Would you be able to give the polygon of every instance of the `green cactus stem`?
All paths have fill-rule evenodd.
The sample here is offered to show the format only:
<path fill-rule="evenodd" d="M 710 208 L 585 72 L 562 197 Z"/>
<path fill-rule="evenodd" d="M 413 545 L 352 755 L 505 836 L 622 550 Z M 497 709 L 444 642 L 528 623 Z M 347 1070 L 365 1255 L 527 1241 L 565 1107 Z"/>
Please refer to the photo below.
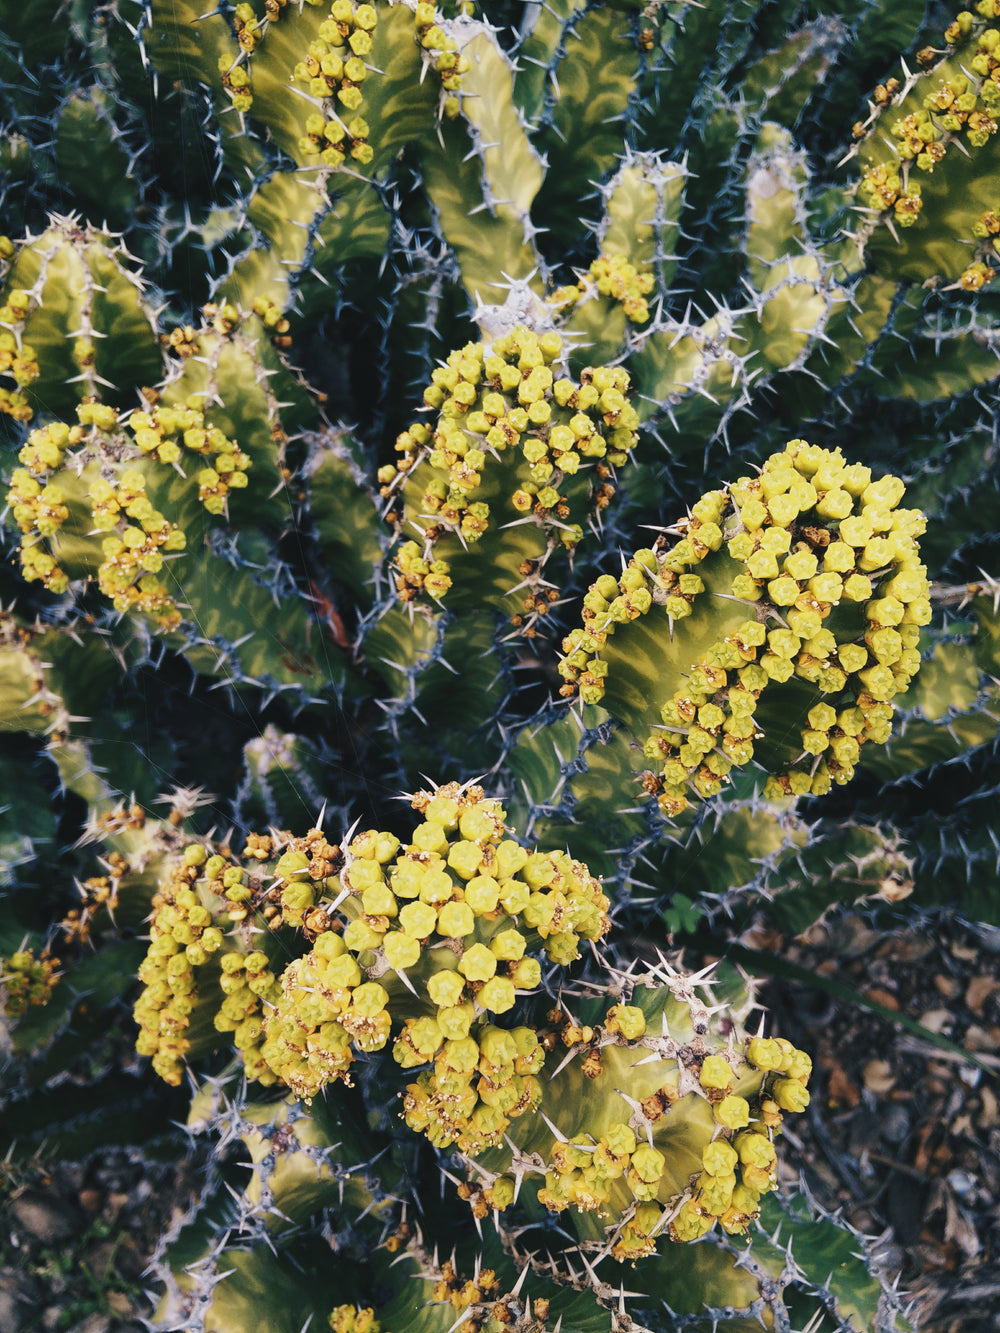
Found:
<path fill-rule="evenodd" d="M 873 481 L 870 468 L 844 464 L 843 455 L 794 441 L 766 461 L 760 474 L 703 497 L 680 526 L 681 540 L 670 546 L 666 538 L 632 558 L 618 581 L 609 574 L 593 585 L 584 602 L 584 626 L 564 639 L 563 695 L 602 705 L 627 724 L 653 765 L 643 783 L 666 815 L 677 815 L 694 799 L 715 795 L 733 770 L 753 760 L 770 774 L 764 791 L 770 798 L 824 791 L 851 778 L 863 743 L 888 739 L 893 696 L 904 691 L 919 665 L 918 631 L 930 618 L 929 588 L 914 539 L 923 531 L 924 517 L 915 511 L 897 509 L 904 485 L 892 476 Z"/>
<path fill-rule="evenodd" d="M 945 31 L 943 52 L 928 46 L 917 53 L 914 73 L 903 65 L 903 80 L 893 77 L 876 87 L 867 118 L 854 126 L 856 145 L 849 156 L 857 157 L 860 174 L 856 191 L 861 214 L 857 240 L 878 267 L 917 282 L 935 278 L 972 293 L 993 281 L 999 263 L 996 239 L 1000 234 L 1000 203 L 996 190 L 998 153 L 997 116 L 1000 105 L 1000 32 L 995 25 L 1000 9 L 992 0 L 983 0 L 973 11 L 961 11 Z"/>
<path fill-rule="evenodd" d="M 636 440 L 637 415 L 627 400 L 629 377 L 622 369 L 601 367 L 584 370 L 578 383 L 559 373 L 563 342 L 555 332 L 538 334 L 521 325 L 486 344 L 470 344 L 449 356 L 447 364 L 434 372 L 423 401 L 438 416 L 433 429 L 418 422 L 397 439 L 398 462 L 379 473 L 403 542 L 393 556 L 397 593 L 404 603 L 419 597 L 461 608 L 491 604 L 506 612 L 516 632 L 531 637 L 559 594 L 548 564 L 556 552 L 572 553 L 614 495 L 614 468 L 625 463 Z"/>
<path fill-rule="evenodd" d="M 786 1113 L 802 1111 L 808 1104 L 809 1057 L 782 1039 L 743 1038 L 736 1019 L 727 1043 L 720 1040 L 705 1005 L 686 979 L 664 972 L 639 983 L 628 1000 L 599 1008 L 593 1025 L 572 1019 L 563 1005 L 551 1012 L 544 1042 L 562 1053 L 537 1113 L 520 1119 L 510 1128 L 505 1146 L 476 1156 L 470 1164 L 473 1208 L 505 1210 L 527 1186 L 549 1212 L 567 1212 L 582 1239 L 599 1251 L 629 1262 L 656 1253 L 657 1237 L 693 1241 L 718 1224 L 729 1234 L 743 1233 L 759 1212 L 760 1197 L 776 1187 L 774 1139 Z"/>

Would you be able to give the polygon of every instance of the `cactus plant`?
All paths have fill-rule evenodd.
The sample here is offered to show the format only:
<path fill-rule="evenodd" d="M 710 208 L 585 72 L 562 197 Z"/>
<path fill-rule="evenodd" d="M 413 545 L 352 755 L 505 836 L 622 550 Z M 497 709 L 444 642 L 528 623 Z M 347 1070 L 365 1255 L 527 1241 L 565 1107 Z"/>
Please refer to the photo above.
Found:
<path fill-rule="evenodd" d="M 238 1330 L 252 1316 L 280 1330 L 622 1329 L 907 1328 L 904 1304 L 875 1274 L 863 1239 L 778 1183 L 783 1121 L 808 1105 L 809 1057 L 753 1019 L 754 985 L 728 965 L 690 976 L 668 950 L 690 936 L 721 958 L 751 924 L 799 932 L 824 915 L 859 905 L 875 930 L 934 911 L 997 923 L 997 724 L 996 119 L 1000 10 L 988 0 L 936 33 L 917 5 L 842 3 L 835 16 L 773 0 L 632 4 L 286 0 L 218 5 L 117 0 L 96 10 L 23 8 L 0 35 L 0 441 L 6 497 L 0 626 L 0 976 L 12 1135 L 81 1156 L 116 1134 L 162 1136 L 187 1117 L 178 1151 L 207 1144 L 198 1196 L 158 1250 L 156 1329 Z M 64 1095 L 82 1037 L 89 1054 L 85 1096 Z"/>

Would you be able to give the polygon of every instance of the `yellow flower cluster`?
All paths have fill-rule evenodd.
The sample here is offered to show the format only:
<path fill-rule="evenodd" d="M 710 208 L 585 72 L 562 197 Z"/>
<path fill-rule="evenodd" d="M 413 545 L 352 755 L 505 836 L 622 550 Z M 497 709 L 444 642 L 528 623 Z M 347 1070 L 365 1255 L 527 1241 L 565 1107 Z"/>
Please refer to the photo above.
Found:
<path fill-rule="evenodd" d="M 94 527 L 109 534 L 102 542 L 104 558 L 98 569 L 98 583 L 102 592 L 112 600 L 117 611 L 133 611 L 151 615 L 162 628 L 175 628 L 182 616 L 162 580 L 156 577 L 164 566 L 164 554 L 184 550 L 186 535 L 154 508 L 146 493 L 145 480 L 140 472 L 132 471 L 123 474 L 115 486 L 99 477 L 91 484 L 90 493 Z"/>
<path fill-rule="evenodd" d="M 382 1333 L 382 1325 L 375 1317 L 372 1307 L 360 1307 L 343 1303 L 332 1311 L 329 1318 L 329 1325 L 333 1333 Z"/>
<path fill-rule="evenodd" d="M 90 484 L 86 495 L 91 529 L 109 534 L 102 543 L 104 557 L 97 570 L 98 585 L 119 611 L 135 610 L 152 616 L 162 628 L 172 628 L 180 622 L 180 614 L 164 583 L 156 576 L 163 568 L 165 555 L 185 548 L 185 535 L 156 510 L 146 494 L 146 482 L 140 471 L 127 471 L 113 482 L 100 475 Z M 32 431 L 18 456 L 23 466 L 13 471 L 8 498 L 12 514 L 22 533 L 21 562 L 25 579 L 42 581 L 49 590 L 58 593 L 66 591 L 70 578 L 41 540 L 55 537 L 70 517 L 69 475 L 63 485 L 48 478 L 65 464 L 68 449 L 99 442 L 99 436 L 114 433 L 118 424 L 116 411 L 108 405 L 84 402 L 77 407 L 78 425 L 55 422 Z"/>
<path fill-rule="evenodd" d="M 159 405 L 144 412 L 134 411 L 127 422 L 139 451 L 165 465 L 178 464 L 184 448 L 211 459 L 211 465 L 198 471 L 199 499 L 209 513 L 219 515 L 225 511 L 229 491 L 247 487 L 247 472 L 253 460 L 206 419 L 200 396 L 194 395 L 181 407 Z"/>
<path fill-rule="evenodd" d="M 237 4 L 233 12 L 233 24 L 240 52 L 234 60 L 227 55 L 219 56 L 218 69 L 222 83 L 230 98 L 234 109 L 240 113 L 249 111 L 253 103 L 253 90 L 250 69 L 250 60 L 264 37 L 270 23 L 277 22 L 289 0 L 264 0 L 264 17 L 259 17 L 253 6 L 246 2 Z"/>
<path fill-rule="evenodd" d="M 699 1080 L 713 1108 L 714 1118 L 727 1131 L 711 1140 L 702 1151 L 702 1171 L 692 1185 L 691 1196 L 670 1219 L 669 1230 L 672 1239 L 685 1241 L 699 1238 L 717 1223 L 729 1234 L 741 1233 L 759 1214 L 760 1197 L 776 1188 L 776 1154 L 772 1138 L 782 1123 L 782 1113 L 802 1113 L 810 1102 L 807 1086 L 812 1067 L 809 1056 L 784 1039 L 751 1038 L 746 1048 L 746 1062 L 766 1075 L 753 1102 L 733 1094 L 734 1074 L 730 1061 L 719 1055 L 708 1056 L 702 1063 Z"/>
<path fill-rule="evenodd" d="M 379 470 L 383 496 L 391 499 L 421 464 L 419 492 L 412 484 L 406 497 L 410 522 L 424 531 L 425 547 L 406 542 L 395 555 L 397 592 L 405 602 L 423 592 L 439 601 L 451 585 L 450 564 L 432 553 L 434 544 L 446 535 L 458 535 L 464 543 L 476 543 L 486 532 L 496 506 L 479 497 L 496 490 L 490 460 L 504 463 L 512 477 L 503 483 L 505 508 L 500 521 L 528 516 L 552 534 L 553 540 L 571 550 L 582 538 L 584 510 L 604 508 L 613 493 L 612 468 L 625 462 L 636 440 L 637 414 L 626 398 L 631 384 L 627 372 L 617 366 L 583 370 L 579 384 L 554 372 L 553 365 L 563 353 L 562 339 L 555 333 L 538 334 L 522 326 L 489 344 L 470 344 L 450 354 L 445 365 L 435 370 L 423 401 L 438 414 L 434 429 L 415 423 L 396 440 L 399 463 Z M 582 495 L 571 479 L 591 469 L 598 482 Z"/>
<path fill-rule="evenodd" d="M 299 149 L 305 157 L 317 157 L 322 165 L 336 169 L 349 158 L 363 166 L 372 162 L 374 152 L 368 140 L 370 129 L 368 123 L 357 113 L 363 102 L 362 86 L 368 75 L 366 59 L 373 51 L 373 35 L 378 23 L 377 12 L 370 3 L 355 4 L 350 0 L 334 0 L 329 17 L 320 25 L 318 38 L 311 43 L 304 59 L 295 66 L 294 79 L 305 87 L 311 96 L 328 103 L 323 112 L 310 115 L 306 122 L 306 134 L 299 141 Z M 353 117 L 345 123 L 345 115 Z"/>
<path fill-rule="evenodd" d="M 894 163 L 882 163 L 865 167 L 858 190 L 859 198 L 870 207 L 883 212 L 893 209 L 895 220 L 903 227 L 909 227 L 915 223 L 922 207 L 921 192 L 919 182 L 909 181 L 905 187 L 899 171 Z"/>
<path fill-rule="evenodd" d="M 558 307 L 574 303 L 584 298 L 593 288 L 621 304 L 628 319 L 637 324 L 643 324 L 649 320 L 649 308 L 645 298 L 653 290 L 654 280 L 652 273 L 641 273 L 621 255 L 605 256 L 601 255 L 592 263 L 588 272 L 578 284 L 561 287 L 552 294 L 550 301 Z"/>
<path fill-rule="evenodd" d="M 0 310 L 0 375 L 9 375 L 19 390 L 34 381 L 40 373 L 35 348 L 23 342 L 21 336 L 25 320 L 30 312 L 31 302 L 29 294 L 19 289 L 9 292 Z M 19 421 L 28 422 L 33 414 L 25 396 L 16 390 L 0 387 L 0 411 Z M 14 252 L 13 244 L 5 237 L 0 236 L 0 259 L 9 258 Z"/>
<path fill-rule="evenodd" d="M 56 422 L 32 431 L 19 453 L 19 461 L 24 465 L 14 470 L 7 499 L 13 517 L 25 539 L 21 542 L 20 559 L 23 576 L 29 581 L 39 581 L 53 593 L 66 592 L 70 578 L 39 539 L 52 538 L 69 518 L 66 489 L 48 478 L 64 463 L 66 450 L 80 443 L 84 437 L 83 424 L 72 427 Z M 81 422 L 94 410 L 90 404 L 78 410 L 84 413 Z"/>
<path fill-rule="evenodd" d="M 149 948 L 137 975 L 145 987 L 134 1008 L 134 1016 L 141 1029 L 135 1046 L 140 1054 L 152 1056 L 153 1067 L 168 1084 L 179 1086 L 183 1073 L 183 1061 L 192 1044 L 188 1031 L 199 999 L 195 973 L 221 952 L 226 921 L 217 924 L 212 911 L 202 901 L 195 887 L 206 861 L 205 849 L 195 844 L 187 849 L 153 898 Z"/>
<path fill-rule="evenodd" d="M 16 1019 L 22 1016 L 30 1006 L 43 1005 L 48 1001 L 61 974 L 57 972 L 60 962 L 59 958 L 51 956 L 46 948 L 37 958 L 33 950 L 23 949 L 15 952 L 6 959 L 0 959 L 0 1006 L 9 1019 Z"/>
<path fill-rule="evenodd" d="M 504 810 L 475 787 L 463 791 L 454 784 L 415 799 L 425 817 L 404 849 L 392 835 L 369 830 L 350 843 L 351 861 L 341 877 L 347 896 L 340 909 L 348 919 L 342 935 L 331 930 L 319 936 L 310 954 L 291 963 L 281 976 L 281 994 L 265 1019 L 264 1060 L 300 1097 L 311 1098 L 331 1079 L 346 1077 L 356 1051 L 381 1050 L 392 1036 L 392 974 L 404 974 L 434 1017 L 405 1018 L 392 1049 L 395 1061 L 407 1070 L 432 1063 L 406 1090 L 406 1121 L 442 1147 L 455 1142 L 468 1152 L 498 1141 L 511 1119 L 536 1104 L 541 1091 L 533 1078 L 545 1056 L 531 1028 L 500 1029 L 489 1018 L 512 1010 L 517 992 L 538 986 L 542 968 L 529 951 L 540 946 L 553 963 L 566 964 L 577 956 L 580 938 L 597 939 L 607 930 L 607 900 L 586 868 L 561 853 L 530 853 L 504 834 Z M 308 882 L 308 868 L 279 864 L 279 873 Z"/>
<path fill-rule="evenodd" d="M 433 1143 L 474 1152 L 498 1143 L 512 1119 L 538 1104 L 544 1049 L 531 1027 L 501 1028 L 494 1020 L 513 1009 L 518 992 L 536 989 L 541 979 L 540 952 L 558 966 L 576 959 L 581 939 L 598 940 L 608 928 L 608 900 L 586 868 L 563 853 L 531 853 L 505 835 L 505 811 L 479 789 L 449 785 L 413 798 L 423 818 L 406 847 L 390 834 L 369 830 L 351 841 L 347 867 L 337 876 L 342 854 L 313 829 L 305 839 L 250 835 L 244 857 L 269 862 L 280 844 L 285 849 L 273 864 L 270 882 L 197 845 L 188 848 L 154 901 L 150 950 L 140 975 L 146 986 L 137 1008 L 141 1053 L 155 1055 L 159 1073 L 175 1082 L 188 1044 L 187 1028 L 196 1007 L 218 1032 L 231 1032 L 249 1076 L 267 1084 L 280 1082 L 307 1101 L 336 1079 L 348 1080 L 355 1053 L 380 1050 L 392 1040 L 394 1061 L 406 1070 L 427 1066 L 406 1089 L 405 1116 L 412 1128 L 426 1131 Z M 314 946 L 276 973 L 263 950 L 221 952 L 222 930 L 233 926 L 239 942 L 251 916 L 265 928 L 301 925 Z M 413 992 L 418 1016 L 397 1017 Z M 198 995 L 194 969 L 204 968 Z"/>
<path fill-rule="evenodd" d="M 523 1152 L 518 1170 L 544 1171 L 546 1181 L 536 1197 L 551 1213 L 574 1209 L 619 1222 L 612 1251 L 616 1259 L 632 1261 L 655 1251 L 657 1235 L 686 1242 L 710 1231 L 717 1221 L 729 1234 L 741 1233 L 758 1214 L 760 1197 L 776 1188 L 774 1135 L 779 1132 L 784 1112 L 801 1112 L 809 1102 L 810 1058 L 783 1039 L 753 1038 L 743 1055 L 731 1047 L 707 1054 L 703 1039 L 681 1048 L 648 1029 L 644 1012 L 638 1005 L 614 1004 L 607 1012 L 602 1026 L 581 1028 L 553 1010 L 560 1041 L 575 1050 L 576 1059 L 553 1077 L 553 1099 L 582 1129 L 569 1140 L 554 1134 L 545 1147 L 531 1123 L 524 1143 L 519 1143 L 519 1126 L 510 1131 L 510 1138 Z M 516 1178 L 510 1173 L 494 1176 L 487 1190 L 469 1191 L 474 1210 L 503 1209 L 514 1199 Z M 646 1069 L 656 1088 L 646 1098 L 623 1104 L 618 1118 L 608 1108 L 622 1102 L 622 1069 Z M 687 1159 L 694 1150 L 700 1157 L 700 1171 L 689 1174 Z M 545 1164 L 525 1168 L 525 1155 Z M 611 1068 L 603 1068 L 611 1052 L 617 1057 Z M 595 1128 L 586 1128 L 592 1111 Z"/>
<path fill-rule="evenodd" d="M 999 17 L 994 0 L 985 0 L 976 6 L 979 18 L 967 10 L 960 13 L 945 33 L 948 46 L 965 48 L 943 62 L 945 77 L 940 77 L 928 93 L 904 100 L 895 119 L 888 126 L 893 157 L 886 161 L 869 161 L 863 170 L 857 193 L 862 203 L 879 213 L 892 213 L 893 222 L 904 228 L 915 224 L 923 207 L 919 182 L 912 179 L 910 167 L 930 174 L 955 144 L 961 153 L 984 147 L 997 132 L 1000 112 L 1000 31 L 981 23 Z M 977 291 L 996 275 L 988 263 L 973 262 L 958 279 L 964 290 Z M 892 104 L 901 86 L 893 79 L 890 87 L 876 90 L 876 102 L 880 110 Z M 856 126 L 856 137 L 864 137 L 868 125 Z M 977 225 L 971 230 L 978 239 L 986 234 Z M 936 53 L 928 47 L 926 63 L 932 63 Z M 931 74 L 918 81 L 926 87 Z"/>
<path fill-rule="evenodd" d="M 530 1303 L 528 1312 L 518 1317 L 518 1298 L 506 1295 L 495 1271 L 484 1267 L 480 1267 L 473 1278 L 463 1280 L 451 1261 L 446 1261 L 439 1266 L 431 1298 L 432 1303 L 452 1307 L 443 1315 L 452 1327 L 461 1329 L 461 1333 L 525 1333 L 545 1333 L 549 1301 L 537 1295 Z"/>
<path fill-rule="evenodd" d="M 460 111 L 460 99 L 458 95 L 462 89 L 463 77 L 470 67 L 468 57 L 458 54 L 458 45 L 454 38 L 445 33 L 439 25 L 435 5 L 421 1 L 416 6 L 414 13 L 418 44 L 433 62 L 433 67 L 439 77 L 444 96 L 441 109 L 443 114 L 450 119 L 456 118 Z M 462 12 L 472 13 L 472 4 L 463 4 L 460 8 Z"/>
<path fill-rule="evenodd" d="M 290 325 L 279 306 L 264 295 L 253 299 L 252 308 L 254 312 L 261 320 L 271 337 L 273 344 L 280 349 L 285 350 L 291 347 L 292 340 L 289 334 Z"/>
<path fill-rule="evenodd" d="M 153 903 L 150 947 L 139 975 L 146 986 L 134 1014 L 142 1029 L 138 1050 L 154 1057 L 154 1066 L 169 1083 L 180 1080 L 182 1059 L 191 1045 L 187 1028 L 196 1019 L 202 1037 L 228 1032 L 244 1063 L 247 1076 L 269 1086 L 279 1081 L 262 1054 L 265 1041 L 264 1009 L 279 1002 L 282 987 L 263 949 L 244 950 L 244 935 L 229 935 L 235 946 L 223 952 L 223 936 L 254 914 L 270 932 L 283 925 L 304 926 L 313 933 L 332 929 L 326 912 L 309 913 L 317 892 L 307 876 L 310 870 L 321 884 L 337 885 L 331 874 L 340 859 L 339 850 L 330 846 L 318 829 L 301 838 L 286 838 L 284 854 L 274 863 L 278 880 L 265 887 L 263 879 L 234 863 L 228 852 L 209 855 L 204 847 L 194 843 L 173 863 Z M 250 834 L 243 855 L 251 862 L 269 861 L 276 847 L 273 836 Z M 298 869 L 303 863 L 308 870 L 304 878 Z M 201 969 L 197 984 L 194 969 Z"/>
<path fill-rule="evenodd" d="M 562 694 L 593 704 L 603 699 L 609 664 L 603 651 L 616 628 L 648 614 L 655 602 L 674 623 L 707 608 L 705 578 L 726 560 L 737 563 L 725 595 L 746 602 L 754 615 L 699 655 L 661 714 L 662 725 L 645 741 L 644 756 L 663 765 L 647 786 L 666 815 L 686 809 L 691 791 L 701 798 L 715 794 L 732 767 L 750 761 L 759 732 L 758 703 L 768 686 L 798 677 L 821 695 L 802 722 L 803 759 L 767 781 L 768 798 L 824 792 L 850 779 L 864 742 L 888 739 L 894 695 L 905 690 L 919 666 L 918 631 L 930 619 L 929 584 L 915 544 L 926 523 L 919 511 L 897 509 L 904 483 L 889 475 L 874 482 L 869 468 L 845 465 L 842 454 L 794 441 L 767 460 L 759 477 L 741 479 L 730 490 L 709 493 L 693 508 L 684 538 L 671 547 L 637 552 L 618 581 L 607 575 L 593 585 L 584 600 L 584 626 L 563 639 Z"/>

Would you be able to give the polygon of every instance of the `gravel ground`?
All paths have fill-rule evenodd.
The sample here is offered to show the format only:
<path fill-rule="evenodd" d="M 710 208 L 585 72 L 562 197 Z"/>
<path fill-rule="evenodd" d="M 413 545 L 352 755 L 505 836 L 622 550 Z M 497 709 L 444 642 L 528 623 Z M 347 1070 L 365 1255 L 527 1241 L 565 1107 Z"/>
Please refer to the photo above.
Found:
<path fill-rule="evenodd" d="M 9 1333 L 143 1333 L 142 1317 L 153 1308 L 142 1277 L 159 1237 L 185 1204 L 192 1184 L 189 1165 L 150 1163 L 133 1150 L 117 1149 L 102 1152 L 84 1164 L 57 1163 L 46 1167 L 43 1154 L 22 1165 L 0 1165 L 0 1196 L 4 1202 L 0 1232 L 0 1331 Z"/>
<path fill-rule="evenodd" d="M 887 936 L 873 933 L 855 916 L 812 929 L 802 941 L 761 938 L 754 943 L 832 981 L 848 984 L 887 1009 L 913 1019 L 977 1055 L 989 1071 L 943 1053 L 930 1042 L 869 1011 L 833 999 L 821 988 L 797 982 L 770 983 L 763 996 L 776 1030 L 814 1054 L 811 1111 L 795 1121 L 780 1157 L 789 1171 L 800 1172 L 817 1200 L 869 1235 L 884 1235 L 886 1265 L 914 1301 L 913 1322 L 920 1333 L 998 1333 L 1000 1318 L 1000 931 L 942 923 Z"/>

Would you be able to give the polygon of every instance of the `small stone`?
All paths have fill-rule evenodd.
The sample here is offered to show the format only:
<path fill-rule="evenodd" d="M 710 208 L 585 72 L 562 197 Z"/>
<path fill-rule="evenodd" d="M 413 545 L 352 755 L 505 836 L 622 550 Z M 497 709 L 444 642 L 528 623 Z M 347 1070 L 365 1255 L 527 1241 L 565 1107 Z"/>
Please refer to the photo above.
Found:
<path fill-rule="evenodd" d="M 18 1226 L 33 1238 L 45 1244 L 49 1244 L 72 1237 L 78 1230 L 78 1220 L 74 1209 L 70 1205 L 54 1202 L 34 1195 L 26 1194 L 12 1201 L 10 1209 Z"/>
<path fill-rule="evenodd" d="M 965 1003 L 975 1014 L 981 1014 L 986 1000 L 995 992 L 1000 989 L 1000 980 L 993 976 L 985 974 L 971 977 L 965 992 Z"/>
<path fill-rule="evenodd" d="M 37 1283 L 28 1275 L 10 1267 L 2 1267 L 0 1271 L 0 1328 L 6 1333 L 20 1333 L 29 1326 L 37 1310 L 41 1293 Z"/>
<path fill-rule="evenodd" d="M 110 1333 L 111 1321 L 111 1316 L 100 1311 L 95 1311 L 80 1322 L 72 1326 L 68 1333 Z"/>
<path fill-rule="evenodd" d="M 947 1035 L 951 1028 L 953 1017 L 948 1009 L 941 1008 L 926 1011 L 920 1015 L 918 1020 L 923 1027 L 936 1034 L 943 1033 Z"/>
<path fill-rule="evenodd" d="M 881 1136 L 887 1143 L 898 1144 L 905 1140 L 911 1130 L 911 1116 L 905 1107 L 897 1103 L 889 1107 L 882 1120 L 880 1127 Z"/>
<path fill-rule="evenodd" d="M 993 1025 L 988 1028 L 973 1024 L 969 1027 L 965 1034 L 963 1043 L 968 1049 L 988 1053 L 995 1053 L 1000 1047 L 1000 1025 Z"/>
<path fill-rule="evenodd" d="M 870 1091 L 877 1094 L 883 1094 L 889 1091 L 896 1083 L 896 1079 L 888 1062 L 883 1060 L 875 1059 L 867 1062 L 862 1071 L 865 1087 Z"/>
<path fill-rule="evenodd" d="M 0 1327 L 8 1330 L 12 1333 L 19 1333 L 23 1326 L 28 1311 L 23 1307 L 19 1309 L 15 1295 L 8 1291 L 0 1289 Z"/>

